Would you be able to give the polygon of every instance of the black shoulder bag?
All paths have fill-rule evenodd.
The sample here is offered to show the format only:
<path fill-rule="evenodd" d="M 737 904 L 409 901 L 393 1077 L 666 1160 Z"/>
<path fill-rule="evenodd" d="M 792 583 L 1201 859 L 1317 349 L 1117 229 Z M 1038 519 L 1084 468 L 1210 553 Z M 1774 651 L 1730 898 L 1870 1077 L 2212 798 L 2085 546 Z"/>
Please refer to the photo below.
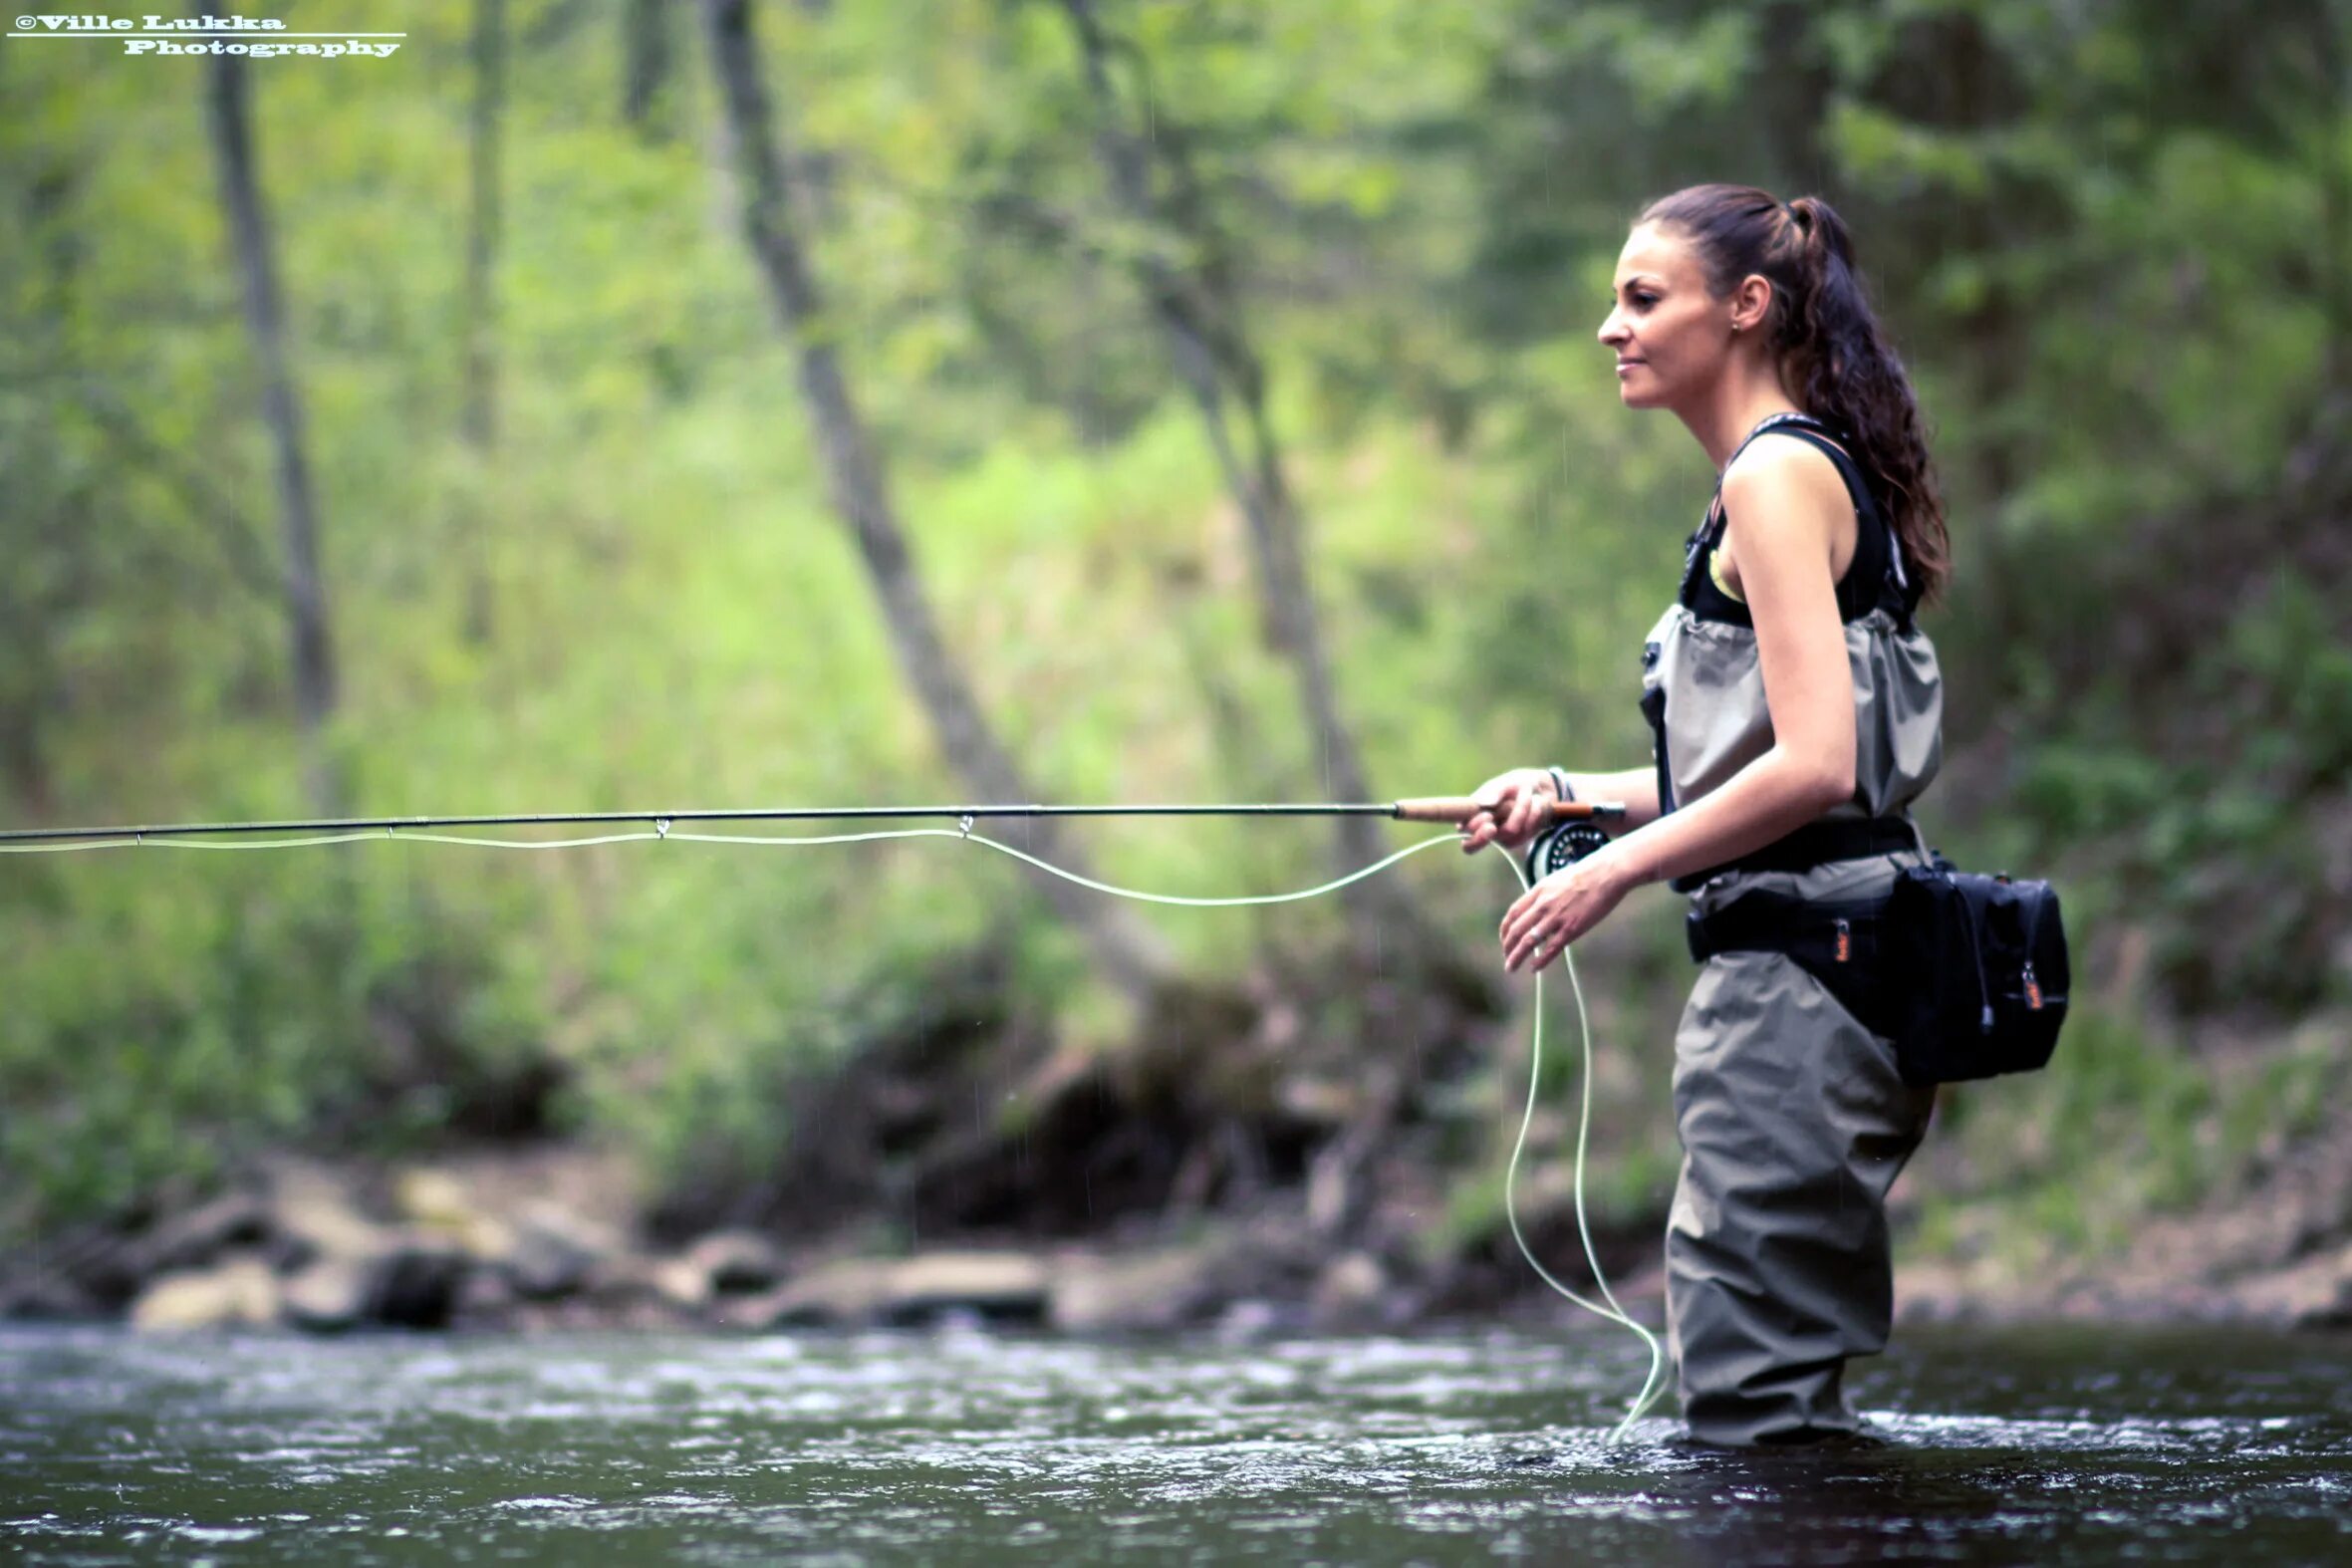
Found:
<path fill-rule="evenodd" d="M 1960 873 L 1938 854 L 1930 865 L 1904 868 L 1885 897 L 1841 902 L 1808 901 L 1762 890 L 1749 891 L 1707 916 L 1692 912 L 1686 926 L 1691 951 L 1698 962 L 1728 950 L 1780 951 L 1819 980 L 1860 1023 L 1892 1041 L 1901 1075 L 1916 1086 L 2038 1069 L 2048 1062 L 2066 1013 L 2070 971 L 2059 899 L 2047 882 Z"/>
<path fill-rule="evenodd" d="M 1878 944 L 1881 1015 L 1906 1080 L 1920 1084 L 1973 1079 L 2041 1068 L 2050 1058 L 2067 1010 L 2070 966 L 2058 895 L 2047 882 L 1960 873 L 1939 854 L 1930 865 L 1902 869 L 1885 905 Z"/>

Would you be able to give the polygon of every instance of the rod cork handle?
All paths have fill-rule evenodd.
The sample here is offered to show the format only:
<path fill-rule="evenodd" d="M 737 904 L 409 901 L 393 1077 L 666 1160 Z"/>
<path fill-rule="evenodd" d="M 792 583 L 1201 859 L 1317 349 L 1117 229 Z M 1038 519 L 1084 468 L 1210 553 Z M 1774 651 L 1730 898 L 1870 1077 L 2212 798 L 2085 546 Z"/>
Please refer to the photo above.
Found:
<path fill-rule="evenodd" d="M 1483 808 L 1471 797 L 1429 797 L 1400 800 L 1393 806 L 1393 816 L 1399 820 L 1423 822 L 1438 822 L 1461 825 Z M 1584 819 L 1623 817 L 1626 808 L 1622 802 L 1548 802 L 1549 820 L 1556 822 Z"/>

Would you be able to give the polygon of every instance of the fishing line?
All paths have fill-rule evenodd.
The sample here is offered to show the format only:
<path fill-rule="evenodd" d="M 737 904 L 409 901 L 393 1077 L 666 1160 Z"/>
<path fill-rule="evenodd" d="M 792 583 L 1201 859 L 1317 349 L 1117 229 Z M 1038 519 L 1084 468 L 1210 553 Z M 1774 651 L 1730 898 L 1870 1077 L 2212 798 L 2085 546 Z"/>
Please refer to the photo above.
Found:
<path fill-rule="evenodd" d="M 1093 891 L 1138 902 L 1196 908 L 1254 907 L 1299 902 L 1336 892 L 1438 845 L 1460 843 L 1458 835 L 1444 834 L 1414 844 L 1347 876 L 1296 892 L 1223 898 L 1177 896 L 1122 887 L 1088 878 L 971 831 L 972 816 L 965 815 L 959 828 L 915 828 L 815 836 L 747 835 L 676 831 L 670 818 L 656 818 L 654 830 L 559 840 L 518 840 L 426 833 L 386 825 L 383 830 L 228 843 L 140 835 L 65 842 L 0 843 L 0 854 L 60 853 L 81 850 L 164 848 L 211 852 L 259 851 L 360 842 L 405 841 L 506 850 L 555 850 L 634 842 L 683 842 L 760 847 L 800 847 L 864 843 L 900 839 L 940 838 L 976 844 Z M 1569 979 L 1580 1028 L 1582 1076 L 1572 1179 L 1573 1212 L 1582 1247 L 1601 1298 L 1596 1302 L 1563 1283 L 1539 1259 L 1525 1236 L 1516 1208 L 1516 1183 L 1541 1086 L 1544 1033 L 1544 975 L 1535 970 L 1529 1082 L 1524 1110 L 1506 1167 L 1504 1190 L 1506 1221 L 1522 1257 L 1547 1286 L 1578 1308 L 1635 1333 L 1649 1353 L 1651 1364 L 1634 1402 L 1604 1440 L 1616 1444 L 1664 1391 L 1664 1350 L 1656 1335 L 1626 1312 L 1613 1293 L 1600 1264 L 1589 1221 L 1585 1180 L 1592 1110 L 1593 1051 L 1588 1011 L 1571 949 L 1563 948 L 1561 958 Z M 1531 886 L 1515 856 L 1501 856 L 1524 892 Z"/>

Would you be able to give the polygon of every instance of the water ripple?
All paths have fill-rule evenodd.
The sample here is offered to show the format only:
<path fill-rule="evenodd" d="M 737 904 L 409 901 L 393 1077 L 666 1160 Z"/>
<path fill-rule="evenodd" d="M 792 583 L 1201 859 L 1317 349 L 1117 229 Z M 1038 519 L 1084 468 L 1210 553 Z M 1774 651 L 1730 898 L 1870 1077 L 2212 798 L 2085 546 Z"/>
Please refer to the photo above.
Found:
<path fill-rule="evenodd" d="M 1618 1448 L 1602 1439 L 1641 1368 L 1614 1341 L 1577 1332 L 1288 1341 L 1243 1349 L 1209 1343 L 1109 1344 L 995 1337 L 962 1326 L 949 1332 L 807 1338 L 290 1339 L 143 1340 L 98 1330 L 0 1330 L 0 1543 L 31 1563 L 439 1562 L 455 1556 L 611 1563 L 1124 1561 L 1428 1561 L 1468 1555 L 1642 1565 L 2196 1561 L 2335 1562 L 2352 1557 L 2352 1346 L 2332 1341 L 2053 1330 L 2034 1333 L 1908 1332 L 1897 1352 L 1855 1379 L 1891 1446 L 1838 1453 L 1725 1456 L 1673 1446 L 1674 1422 L 1648 1420 Z"/>

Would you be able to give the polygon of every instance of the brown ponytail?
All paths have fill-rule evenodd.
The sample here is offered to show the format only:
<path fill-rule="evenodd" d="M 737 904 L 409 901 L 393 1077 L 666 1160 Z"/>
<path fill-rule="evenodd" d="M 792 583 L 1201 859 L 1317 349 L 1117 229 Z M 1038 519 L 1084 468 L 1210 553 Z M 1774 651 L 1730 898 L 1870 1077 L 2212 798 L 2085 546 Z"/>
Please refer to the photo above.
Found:
<path fill-rule="evenodd" d="M 1910 576 L 1926 600 L 1938 598 L 1951 573 L 1950 542 L 1924 424 L 1904 367 L 1876 324 L 1846 225 L 1824 199 L 1806 195 L 1784 205 L 1759 188 L 1704 183 L 1650 202 L 1637 221 L 1674 227 L 1692 239 L 1706 272 L 1709 294 L 1725 298 L 1745 275 L 1760 274 L 1774 286 L 1767 331 L 1795 398 L 1806 411 L 1845 432 L 1883 510 L 1897 532 Z"/>

